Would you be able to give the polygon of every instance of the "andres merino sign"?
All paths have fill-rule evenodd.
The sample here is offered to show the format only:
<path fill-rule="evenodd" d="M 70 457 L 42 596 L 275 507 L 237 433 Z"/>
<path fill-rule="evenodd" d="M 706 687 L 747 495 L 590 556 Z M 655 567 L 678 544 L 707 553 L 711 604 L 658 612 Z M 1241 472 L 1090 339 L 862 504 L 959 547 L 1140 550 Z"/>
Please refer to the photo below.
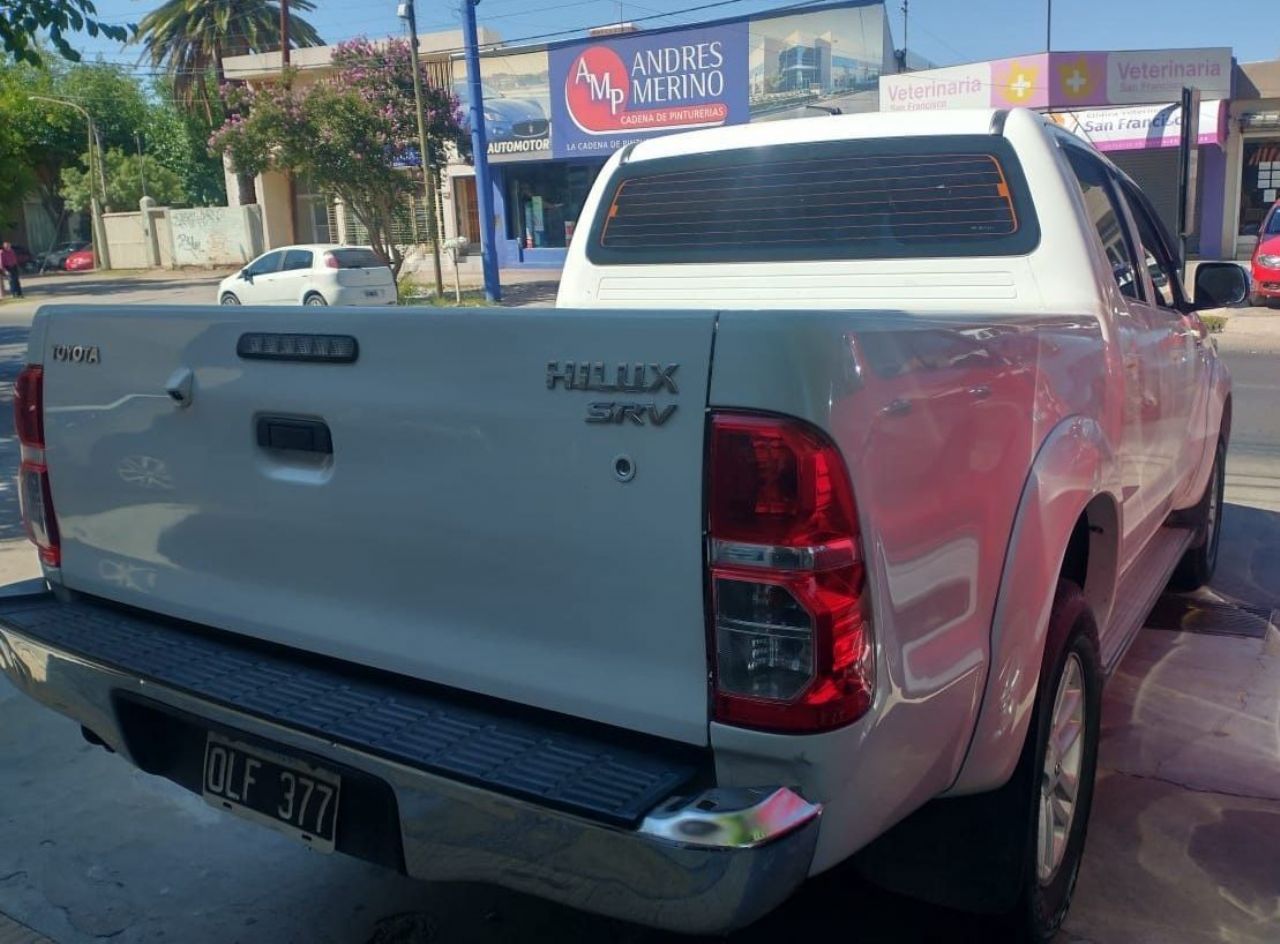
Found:
<path fill-rule="evenodd" d="M 551 100 L 554 156 L 606 155 L 627 143 L 659 133 L 749 121 L 748 89 L 743 79 L 746 73 L 747 22 L 700 28 L 663 31 L 575 44 L 550 50 Z"/>

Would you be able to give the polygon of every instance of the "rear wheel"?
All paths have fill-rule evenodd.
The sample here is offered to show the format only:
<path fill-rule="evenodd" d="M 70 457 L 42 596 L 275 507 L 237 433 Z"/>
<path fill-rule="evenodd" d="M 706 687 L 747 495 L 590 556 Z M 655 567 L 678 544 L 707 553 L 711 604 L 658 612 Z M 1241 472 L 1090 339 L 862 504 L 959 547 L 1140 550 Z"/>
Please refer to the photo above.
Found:
<path fill-rule="evenodd" d="M 867 879 L 897 892 L 956 909 L 992 916 L 991 940 L 1048 943 L 1065 919 L 1081 864 L 1094 787 L 1100 719 L 1102 675 L 1093 616 L 1080 587 L 1066 580 L 1058 582 L 1041 666 L 1034 711 L 1017 766 L 1007 784 L 987 793 L 934 800 L 855 856 L 855 865 Z"/>
<path fill-rule="evenodd" d="M 1032 731 L 1013 782 L 1021 784 L 1010 799 L 1011 816 L 1021 803 L 1024 816 L 1031 806 L 1022 859 L 1023 896 L 1010 917 L 1021 941 L 1050 942 L 1066 918 L 1082 861 L 1095 781 L 1101 705 L 1102 674 L 1091 614 L 1079 587 L 1063 580 L 1059 585 L 1050 627 L 1050 646 L 1042 672 Z"/>
<path fill-rule="evenodd" d="M 1220 542 L 1225 472 L 1226 444 L 1220 439 L 1217 444 L 1213 467 L 1203 496 L 1190 515 L 1197 528 L 1197 535 L 1193 544 L 1184 554 L 1169 580 L 1169 588 L 1178 592 L 1190 592 L 1208 584 L 1215 572 Z"/>
<path fill-rule="evenodd" d="M 241 304 L 238 297 L 232 293 L 228 292 L 222 295 L 220 299 L 220 304 L 226 306 L 232 306 Z"/>
<path fill-rule="evenodd" d="M 307 295 L 304 300 L 304 305 L 309 306 L 326 306 L 327 303 L 323 296 L 314 292 Z"/>

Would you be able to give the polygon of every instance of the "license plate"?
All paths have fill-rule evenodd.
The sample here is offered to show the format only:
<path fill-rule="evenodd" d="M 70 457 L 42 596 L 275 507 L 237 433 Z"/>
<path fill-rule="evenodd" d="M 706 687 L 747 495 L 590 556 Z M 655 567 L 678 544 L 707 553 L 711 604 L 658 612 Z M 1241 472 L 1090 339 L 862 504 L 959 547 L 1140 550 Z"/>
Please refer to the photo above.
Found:
<path fill-rule="evenodd" d="M 204 759 L 203 796 L 212 805 L 293 836 L 322 852 L 333 852 L 341 782 L 339 775 L 300 760 L 232 740 L 214 732 L 208 732 Z"/>
<path fill-rule="evenodd" d="M 365 290 L 364 295 L 369 298 L 378 298 L 381 294 L 381 290 Z"/>

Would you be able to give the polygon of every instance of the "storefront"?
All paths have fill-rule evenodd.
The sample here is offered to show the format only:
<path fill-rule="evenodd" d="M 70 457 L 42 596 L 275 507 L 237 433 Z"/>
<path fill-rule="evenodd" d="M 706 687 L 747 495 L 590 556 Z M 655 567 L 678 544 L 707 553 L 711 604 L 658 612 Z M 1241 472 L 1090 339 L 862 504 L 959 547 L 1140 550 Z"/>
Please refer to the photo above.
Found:
<path fill-rule="evenodd" d="M 1229 253 L 1240 259 L 1249 258 L 1256 245 L 1259 226 L 1267 210 L 1280 196 L 1280 60 L 1240 64 L 1237 68 L 1235 100 L 1231 104 L 1228 127 L 1230 131 L 1227 152 L 1229 205 L 1234 211 L 1226 214 L 1223 221 L 1223 241 Z"/>
<path fill-rule="evenodd" d="M 503 48 L 481 57 L 481 67 L 500 265 L 560 266 L 589 190 L 608 157 L 626 144 L 673 131 L 815 115 L 814 106 L 846 112 L 873 111 L 878 107 L 877 81 L 894 60 L 883 0 L 850 0 L 805 8 L 803 12 L 745 17 L 669 29 L 631 32 L 538 47 Z M 448 168 L 446 232 L 478 243 L 474 170 L 461 162 Z M 454 64 L 455 89 L 466 104 L 465 64 L 460 59 Z"/>
<path fill-rule="evenodd" d="M 1182 87 L 1198 88 L 1201 94 L 1195 161 L 1197 196 L 1189 252 L 1206 259 L 1228 255 L 1232 247 L 1222 238 L 1227 172 L 1228 103 L 1232 95 L 1233 64 L 1230 48 L 1056 52 L 880 77 L 881 109 L 891 111 L 918 111 L 965 107 L 1029 107 L 1048 113 L 1054 121 L 1090 141 L 1136 180 L 1149 196 L 1171 233 L 1176 229 L 1179 180 L 1178 149 L 1183 119 L 1180 101 Z"/>

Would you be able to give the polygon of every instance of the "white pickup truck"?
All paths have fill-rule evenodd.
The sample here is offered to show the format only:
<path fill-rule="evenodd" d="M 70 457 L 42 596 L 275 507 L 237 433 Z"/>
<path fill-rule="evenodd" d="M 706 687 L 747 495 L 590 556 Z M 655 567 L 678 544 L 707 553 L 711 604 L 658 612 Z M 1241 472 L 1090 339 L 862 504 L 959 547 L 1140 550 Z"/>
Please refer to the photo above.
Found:
<path fill-rule="evenodd" d="M 480 879 L 661 928 L 708 932 L 743 926 L 780 904 L 807 878 L 847 860 L 883 885 L 988 914 L 1028 939 L 1047 940 L 1063 920 L 1081 859 L 1096 764 L 1101 688 L 1167 582 L 1196 587 L 1214 571 L 1231 387 L 1195 307 L 1238 303 L 1248 288 L 1238 266 L 1201 264 L 1188 300 L 1172 246 L 1135 184 L 1084 144 L 1027 110 L 828 117 L 679 134 L 625 148 L 600 173 L 569 255 L 557 309 L 508 311 L 46 307 L 37 314 L 15 395 L 23 514 L 44 566 L 44 580 L 7 588 L 0 600 L 0 665 L 22 691 L 81 722 L 86 737 L 230 810 L 325 850 L 351 853 L 425 879 Z"/>

